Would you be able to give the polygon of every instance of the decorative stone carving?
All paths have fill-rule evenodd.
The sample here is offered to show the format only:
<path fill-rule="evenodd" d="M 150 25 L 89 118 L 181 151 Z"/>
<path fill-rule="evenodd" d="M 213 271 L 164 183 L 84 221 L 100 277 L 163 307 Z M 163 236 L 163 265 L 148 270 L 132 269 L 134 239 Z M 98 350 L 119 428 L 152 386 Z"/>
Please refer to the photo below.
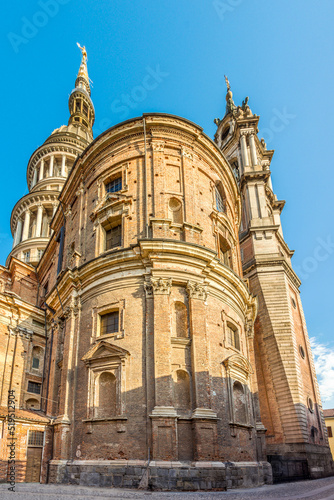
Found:
<path fill-rule="evenodd" d="M 207 288 L 205 284 L 191 282 L 189 281 L 188 280 L 186 289 L 189 297 L 193 299 L 198 299 L 203 300 L 205 301 L 207 297 Z"/>
<path fill-rule="evenodd" d="M 254 134 L 254 130 L 249 128 L 248 129 L 244 129 L 240 130 L 240 135 L 242 136 L 246 136 Z"/>
<path fill-rule="evenodd" d="M 182 146 L 181 151 L 181 156 L 183 156 L 191 160 L 193 160 L 193 154 L 184 148 Z"/>
<path fill-rule="evenodd" d="M 144 282 L 144 288 L 146 295 L 146 297 L 153 297 L 153 284 L 152 286 L 151 282 Z"/>
<path fill-rule="evenodd" d="M 152 150 L 158 152 L 164 152 L 164 148 L 165 144 L 164 142 L 152 142 Z"/>
<path fill-rule="evenodd" d="M 165 295 L 169 295 L 171 291 L 172 282 L 172 278 L 165 278 L 159 277 L 161 278 L 151 278 L 151 285 L 153 289 L 153 294 L 157 295 L 158 294 Z"/>
<path fill-rule="evenodd" d="M 23 327 L 19 327 L 19 326 L 14 328 L 10 327 L 9 328 L 10 335 L 15 336 L 20 336 L 21 338 L 25 338 L 31 342 L 32 341 L 33 331 Z"/>

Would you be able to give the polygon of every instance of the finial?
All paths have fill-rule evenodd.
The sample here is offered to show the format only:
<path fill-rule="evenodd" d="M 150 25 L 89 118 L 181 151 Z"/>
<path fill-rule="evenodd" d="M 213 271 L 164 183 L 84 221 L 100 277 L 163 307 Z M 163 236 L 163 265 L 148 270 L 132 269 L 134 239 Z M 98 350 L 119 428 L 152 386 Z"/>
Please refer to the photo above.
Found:
<path fill-rule="evenodd" d="M 225 75 L 224 75 L 227 88 L 228 93 L 231 89 L 230 83 L 227 76 Z"/>
<path fill-rule="evenodd" d="M 226 113 L 224 114 L 227 114 L 231 112 L 233 113 L 236 109 L 236 107 L 233 100 L 233 95 L 231 90 L 231 86 L 227 76 L 225 75 L 224 75 L 227 88 L 226 99 Z"/>
<path fill-rule="evenodd" d="M 77 41 L 77 46 L 78 46 L 82 53 L 83 62 L 82 60 L 82 62 L 86 63 L 88 59 L 87 54 L 85 47 L 86 46 L 81 47 L 79 43 Z"/>

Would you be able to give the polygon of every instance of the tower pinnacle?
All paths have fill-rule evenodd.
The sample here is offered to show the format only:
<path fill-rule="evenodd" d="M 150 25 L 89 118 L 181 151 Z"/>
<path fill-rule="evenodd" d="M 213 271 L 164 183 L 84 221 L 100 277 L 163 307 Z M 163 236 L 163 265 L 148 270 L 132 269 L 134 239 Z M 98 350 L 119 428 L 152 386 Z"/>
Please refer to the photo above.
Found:
<path fill-rule="evenodd" d="M 87 52 L 85 46 L 81 47 L 79 43 L 77 44 L 82 53 L 82 58 L 75 84 L 75 88 L 71 93 L 69 100 L 69 107 L 70 113 L 69 124 L 79 124 L 89 131 L 93 139 L 92 131 L 92 127 L 94 123 L 95 115 L 94 107 L 90 96 L 91 94 L 87 65 L 87 59 L 88 61 Z"/>
<path fill-rule="evenodd" d="M 77 46 L 78 46 L 82 53 L 82 59 L 78 74 L 75 85 L 77 87 L 81 87 L 80 83 L 82 83 L 83 84 L 85 89 L 89 94 L 90 96 L 91 92 L 89 82 L 89 78 L 88 74 L 87 63 L 88 59 L 86 50 L 85 46 L 81 47 L 79 43 L 77 41 Z"/>

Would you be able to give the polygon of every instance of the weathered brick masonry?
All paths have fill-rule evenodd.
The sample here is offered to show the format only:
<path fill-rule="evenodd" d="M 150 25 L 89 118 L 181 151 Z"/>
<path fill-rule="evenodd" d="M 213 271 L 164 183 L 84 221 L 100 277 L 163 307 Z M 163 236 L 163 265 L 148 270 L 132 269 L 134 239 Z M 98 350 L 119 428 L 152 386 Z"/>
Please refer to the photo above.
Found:
<path fill-rule="evenodd" d="M 43 454 L 38 451 L 40 435 L 27 434 L 19 427 L 21 461 L 28 463 L 20 478 L 35 477 L 44 481 L 103 486 L 149 487 L 155 489 L 222 489 L 265 484 L 280 479 L 324 476 L 333 472 L 314 366 L 298 290 L 300 282 L 290 266 L 292 253 L 283 239 L 279 215 L 284 205 L 272 192 L 269 166 L 273 154 L 256 135 L 258 119 L 245 103 L 237 108 L 228 88 L 226 116 L 217 122 L 215 142 L 208 138 L 199 126 L 179 117 L 158 113 L 147 114 L 115 126 L 92 141 L 94 109 L 91 101 L 85 51 L 75 87 L 69 99 L 70 124 L 57 129 L 31 157 L 28 167 L 29 194 L 15 205 L 11 220 L 15 241 L 6 268 L 1 268 L 7 282 L 2 289 L 8 318 L 0 323 L 0 338 L 4 394 L 15 385 L 22 388 L 18 401 L 26 427 L 45 430 Z M 23 327 L 32 331 L 15 337 L 21 358 L 14 367 L 12 331 L 26 333 Z M 39 457 L 39 471 L 32 470 L 28 462 L 30 457 Z M 7 474 L 4 438 L 2 449 L 2 478 Z M 50 196 L 58 188 L 59 204 Z M 36 265 L 37 276 L 29 262 Z"/>

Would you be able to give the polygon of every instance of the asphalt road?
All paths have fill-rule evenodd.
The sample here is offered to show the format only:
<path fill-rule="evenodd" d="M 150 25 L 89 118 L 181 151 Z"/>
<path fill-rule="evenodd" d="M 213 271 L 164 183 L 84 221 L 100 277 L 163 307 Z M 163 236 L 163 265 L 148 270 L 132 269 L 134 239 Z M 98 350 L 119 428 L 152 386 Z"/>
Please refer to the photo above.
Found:
<path fill-rule="evenodd" d="M 110 499 L 169 500 L 216 500 L 220 499 L 233 500 L 278 500 L 282 499 L 291 500 L 334 500 L 334 477 L 312 481 L 311 480 L 292 483 L 286 483 L 277 485 L 265 486 L 259 488 L 230 490 L 226 492 L 189 492 L 185 493 L 177 492 L 154 492 L 125 489 L 111 488 L 95 488 L 75 486 L 51 485 L 43 485 L 36 483 L 18 483 L 15 488 L 15 492 L 8 491 L 8 484 L 0 484 L 0 500 L 66 500 L 75 499 L 91 500 L 95 499 L 102 500 Z"/>

